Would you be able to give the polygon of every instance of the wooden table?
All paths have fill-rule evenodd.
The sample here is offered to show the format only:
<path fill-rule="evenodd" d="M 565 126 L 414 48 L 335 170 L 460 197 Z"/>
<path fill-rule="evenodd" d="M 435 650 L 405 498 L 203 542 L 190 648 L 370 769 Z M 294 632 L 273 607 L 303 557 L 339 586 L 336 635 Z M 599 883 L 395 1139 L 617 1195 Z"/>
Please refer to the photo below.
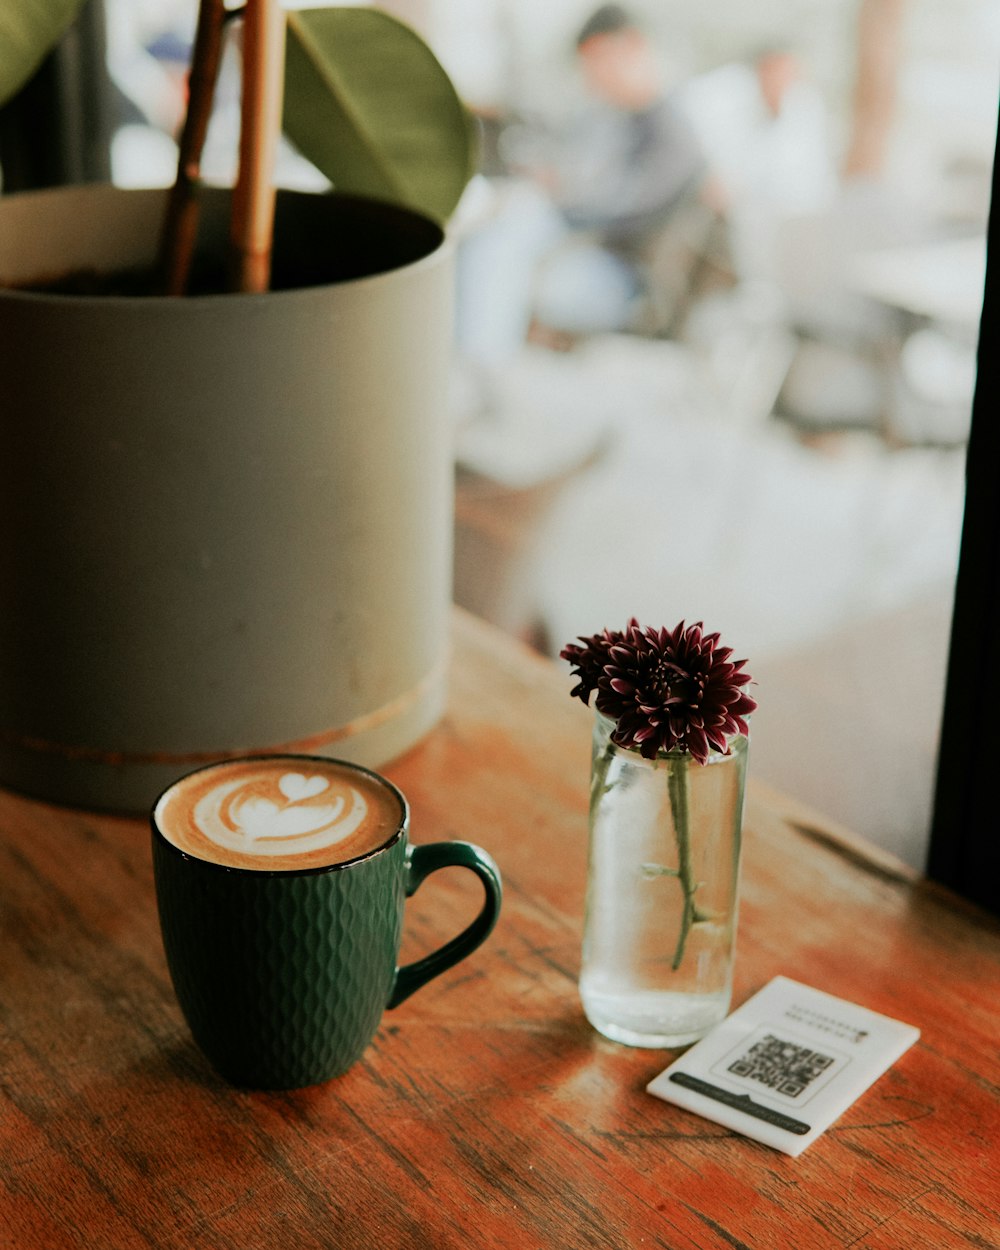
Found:
<path fill-rule="evenodd" d="M 346 1076 L 321 1087 L 277 1095 L 236 1091 L 216 1079 L 190 1040 L 168 981 L 154 909 L 147 831 L 142 822 L 59 809 L 8 794 L 0 797 L 0 1246 L 18 1250 L 145 1247 L 437 1250 L 448 1247 L 793 1250 L 994 1247 L 1000 1244 L 997 1165 L 1000 932 L 995 922 L 884 859 L 875 860 L 755 784 L 749 799 L 736 1003 L 780 972 L 921 1027 L 922 1039 L 805 1154 L 794 1160 L 650 1097 L 643 1087 L 673 1056 L 605 1042 L 583 1020 L 576 991 L 585 873 L 589 714 L 568 696 L 569 676 L 468 617 L 457 616 L 450 713 L 424 743 L 386 770 L 412 800 L 416 841 L 466 836 L 491 848 L 506 875 L 505 913 L 486 947 L 388 1016 L 364 1060 Z M 406 957 L 437 943 L 476 909 L 478 886 L 463 873 L 441 874 L 408 904 Z"/>

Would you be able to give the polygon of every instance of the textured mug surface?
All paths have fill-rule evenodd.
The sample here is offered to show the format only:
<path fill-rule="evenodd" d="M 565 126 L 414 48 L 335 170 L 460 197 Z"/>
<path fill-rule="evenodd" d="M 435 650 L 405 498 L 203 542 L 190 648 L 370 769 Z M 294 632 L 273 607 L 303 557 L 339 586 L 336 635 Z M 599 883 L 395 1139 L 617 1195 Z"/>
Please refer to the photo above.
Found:
<path fill-rule="evenodd" d="M 375 1034 L 384 1010 L 397 1005 L 423 984 L 470 953 L 490 933 L 499 912 L 502 888 L 496 866 L 486 852 L 466 842 L 445 842 L 414 846 L 408 843 L 408 808 L 401 794 L 400 826 L 383 845 L 352 860 L 304 870 L 268 871 L 233 868 L 198 859 L 174 846 L 153 823 L 153 865 L 163 941 L 175 992 L 194 1039 L 215 1069 L 235 1085 L 257 1088 L 293 1088 L 320 1083 L 344 1072 L 357 1061 Z M 487 895 L 478 917 L 462 934 L 434 953 L 401 969 L 397 962 L 405 900 L 429 873 L 448 865 L 466 866 L 480 877 Z"/>

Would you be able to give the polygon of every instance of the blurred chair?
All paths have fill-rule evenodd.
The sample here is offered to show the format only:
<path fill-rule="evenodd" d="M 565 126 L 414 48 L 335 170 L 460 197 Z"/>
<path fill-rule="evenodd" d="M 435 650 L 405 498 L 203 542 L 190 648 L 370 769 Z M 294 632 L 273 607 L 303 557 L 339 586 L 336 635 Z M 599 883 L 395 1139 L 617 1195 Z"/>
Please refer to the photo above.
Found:
<path fill-rule="evenodd" d="M 631 330 L 637 333 L 658 338 L 678 338 L 683 328 L 687 314 L 696 301 L 717 291 L 733 288 L 737 280 L 725 219 L 700 197 L 692 196 L 687 204 L 670 216 L 659 229 L 645 237 L 633 260 L 642 284 L 642 293 Z"/>

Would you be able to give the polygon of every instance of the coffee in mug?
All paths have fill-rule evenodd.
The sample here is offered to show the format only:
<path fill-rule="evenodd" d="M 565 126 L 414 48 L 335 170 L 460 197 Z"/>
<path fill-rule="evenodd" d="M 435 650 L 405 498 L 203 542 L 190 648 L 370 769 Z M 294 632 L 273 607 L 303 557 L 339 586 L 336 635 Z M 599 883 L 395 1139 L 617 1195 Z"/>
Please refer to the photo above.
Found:
<path fill-rule="evenodd" d="M 498 868 L 485 850 L 464 841 L 409 844 L 409 808 L 403 794 L 382 776 L 352 763 L 311 756 L 264 756 L 217 763 L 179 779 L 160 796 L 152 811 L 153 867 L 163 943 L 177 999 L 196 1043 L 221 1076 L 242 1087 L 282 1089 L 317 1084 L 347 1071 L 369 1046 L 385 1010 L 395 1008 L 416 990 L 473 952 L 490 934 L 499 914 L 502 890 Z M 404 903 L 430 873 L 447 866 L 463 866 L 478 875 L 486 894 L 479 915 L 465 930 L 425 958 L 398 967 Z"/>
<path fill-rule="evenodd" d="M 236 868 L 260 871 L 290 871 L 335 864 L 369 853 L 387 841 L 398 828 L 404 812 L 397 792 L 379 777 L 329 759 L 315 758 L 295 763 L 259 757 L 201 770 L 181 779 L 160 798 L 153 817 L 163 836 L 181 851 L 205 861 Z"/>

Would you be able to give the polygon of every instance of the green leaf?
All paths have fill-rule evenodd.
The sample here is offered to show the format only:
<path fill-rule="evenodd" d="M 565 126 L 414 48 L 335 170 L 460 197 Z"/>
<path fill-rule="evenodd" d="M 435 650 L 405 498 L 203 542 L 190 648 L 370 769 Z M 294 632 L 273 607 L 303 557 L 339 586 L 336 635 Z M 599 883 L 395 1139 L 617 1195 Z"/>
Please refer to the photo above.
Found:
<path fill-rule="evenodd" d="M 405 205 L 444 223 L 450 215 L 475 168 L 476 146 L 472 120 L 442 66 L 415 32 L 387 14 L 367 7 L 293 10 L 287 14 L 288 28 L 283 129 L 291 140 L 331 181 L 336 189 Z"/>
<path fill-rule="evenodd" d="M 0 104 L 4 103 L 14 95 L 33 74 L 47 54 L 57 43 L 83 6 L 85 0 L 1 0 L 0 5 Z"/>

